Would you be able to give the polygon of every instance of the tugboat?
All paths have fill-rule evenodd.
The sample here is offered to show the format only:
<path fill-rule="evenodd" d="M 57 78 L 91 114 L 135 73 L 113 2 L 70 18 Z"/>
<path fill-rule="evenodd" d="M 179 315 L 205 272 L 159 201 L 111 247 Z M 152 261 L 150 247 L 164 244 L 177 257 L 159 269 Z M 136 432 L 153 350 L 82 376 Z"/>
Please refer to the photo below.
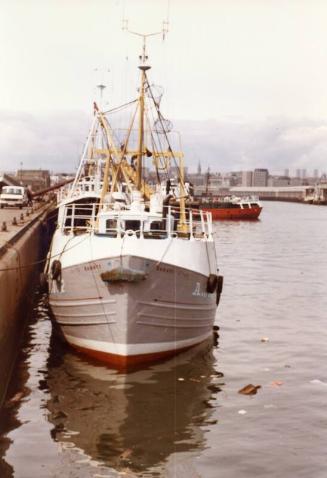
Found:
<path fill-rule="evenodd" d="M 213 220 L 257 220 L 262 210 L 262 206 L 257 197 L 240 198 L 232 196 L 227 196 L 227 197 L 215 199 L 208 199 L 201 201 L 199 208 L 206 212 L 211 212 Z"/>
<path fill-rule="evenodd" d="M 143 49 L 140 58 L 140 83 L 137 99 L 105 113 L 95 102 L 93 121 L 74 181 L 69 190 L 59 194 L 57 229 L 54 234 L 45 271 L 49 288 L 49 300 L 53 315 L 67 342 L 77 350 L 97 359 L 108 362 L 120 368 L 168 357 L 206 340 L 211 335 L 222 287 L 222 278 L 218 273 L 216 253 L 212 232 L 212 218 L 210 212 L 185 207 L 188 194 L 184 179 L 183 152 L 173 150 L 171 139 L 171 123 L 162 116 L 160 102 L 148 77 L 148 56 L 146 50 L 146 35 L 139 34 L 143 39 Z M 179 187 L 171 192 L 169 178 L 171 162 L 179 170 Z M 129 111 L 131 119 L 125 130 L 113 127 L 117 112 L 124 114 L 118 118 L 119 127 Z M 147 159 L 152 161 L 154 168 L 152 179 L 147 180 L 144 173 Z"/>

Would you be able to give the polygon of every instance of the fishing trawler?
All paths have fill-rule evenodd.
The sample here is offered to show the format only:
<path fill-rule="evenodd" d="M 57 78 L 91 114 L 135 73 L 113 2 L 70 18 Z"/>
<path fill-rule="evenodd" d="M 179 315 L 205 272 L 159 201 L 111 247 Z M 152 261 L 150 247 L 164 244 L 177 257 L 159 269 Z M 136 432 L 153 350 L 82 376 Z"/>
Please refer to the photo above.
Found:
<path fill-rule="evenodd" d="M 211 198 L 207 198 L 201 201 L 199 206 L 203 211 L 210 212 L 213 220 L 257 220 L 259 217 L 262 210 L 262 205 L 257 197 L 248 197 L 242 198 L 231 196 L 215 199 Z"/>
<path fill-rule="evenodd" d="M 211 334 L 222 286 L 222 277 L 218 275 L 215 246 L 213 238 L 211 213 L 185 207 L 188 193 L 184 178 L 183 153 L 173 149 L 171 124 L 160 112 L 160 101 L 148 79 L 148 57 L 146 51 L 146 35 L 140 35 L 143 39 L 143 49 L 140 58 L 140 85 L 137 98 L 122 107 L 105 112 L 94 102 L 94 117 L 74 182 L 69 189 L 61 191 L 58 197 L 58 223 L 52 242 L 45 271 L 49 288 L 49 300 L 54 318 L 67 342 L 77 350 L 103 361 L 122 367 L 164 358 L 206 340 Z M 172 163 L 179 171 L 178 188 L 171 190 L 169 176 Z M 114 128 L 115 114 L 122 112 L 119 123 L 130 114 L 130 120 L 126 129 Z M 152 180 L 146 179 L 144 173 L 147 159 L 153 162 Z"/>

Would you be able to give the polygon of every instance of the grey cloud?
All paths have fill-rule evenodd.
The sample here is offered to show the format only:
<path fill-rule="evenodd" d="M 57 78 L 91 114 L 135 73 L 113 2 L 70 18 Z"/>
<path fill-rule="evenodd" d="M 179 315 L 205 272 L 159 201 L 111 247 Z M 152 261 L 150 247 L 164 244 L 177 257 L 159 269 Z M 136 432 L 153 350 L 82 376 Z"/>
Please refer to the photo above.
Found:
<path fill-rule="evenodd" d="M 269 118 L 263 121 L 247 122 L 239 118 L 226 118 L 221 120 L 193 121 L 175 121 L 174 127 L 181 132 L 187 165 L 194 170 L 200 160 L 203 168 L 210 166 L 213 171 L 226 171 L 267 167 L 273 172 L 282 172 L 284 168 L 294 169 L 301 168 L 327 170 L 327 120 Z M 0 116 L 0 170 L 14 170 L 19 168 L 22 161 L 24 168 L 48 168 L 54 171 L 71 171 L 75 169 L 90 126 L 91 116 L 79 111 L 54 113 L 50 115 L 27 114 L 1 111 Z"/>
<path fill-rule="evenodd" d="M 79 112 L 72 112 L 54 113 L 50 115 L 40 114 L 41 115 L 9 112 L 1 111 L 0 116 L 0 169 L 13 171 L 20 168 L 22 162 L 24 168 L 30 169 L 47 168 L 56 171 L 71 171 L 75 169 L 89 128 L 89 119 L 86 114 Z"/>
<path fill-rule="evenodd" d="M 203 167 L 210 167 L 214 170 L 239 170 L 258 167 L 267 167 L 273 172 L 282 172 L 285 167 L 293 170 L 300 168 L 327 170 L 327 122 L 323 120 L 275 118 L 269 118 L 263 121 L 249 122 L 238 120 L 232 120 L 228 119 L 219 121 L 195 122 L 183 121 L 176 124 L 183 133 L 183 141 L 190 165 L 194 168 L 200 159 Z"/>

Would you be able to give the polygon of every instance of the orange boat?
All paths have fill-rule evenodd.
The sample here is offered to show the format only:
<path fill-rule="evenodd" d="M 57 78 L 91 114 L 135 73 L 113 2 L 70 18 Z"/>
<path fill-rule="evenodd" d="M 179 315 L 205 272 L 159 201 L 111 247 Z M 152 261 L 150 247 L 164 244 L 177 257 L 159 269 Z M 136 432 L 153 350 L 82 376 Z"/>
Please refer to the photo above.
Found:
<path fill-rule="evenodd" d="M 242 198 L 229 197 L 210 200 L 205 200 L 201 202 L 199 206 L 201 210 L 211 212 L 213 220 L 257 220 L 262 210 L 261 204 L 257 198 Z"/>

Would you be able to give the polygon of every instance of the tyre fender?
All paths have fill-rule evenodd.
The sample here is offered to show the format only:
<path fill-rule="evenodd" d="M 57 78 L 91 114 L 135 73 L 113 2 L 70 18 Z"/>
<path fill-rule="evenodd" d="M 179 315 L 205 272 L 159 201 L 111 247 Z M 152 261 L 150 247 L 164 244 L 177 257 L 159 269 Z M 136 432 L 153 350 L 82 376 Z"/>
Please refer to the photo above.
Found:
<path fill-rule="evenodd" d="M 218 281 L 218 276 L 215 274 L 210 274 L 207 280 L 207 285 L 206 289 L 207 293 L 214 293 L 216 289 Z"/>
<path fill-rule="evenodd" d="M 216 305 L 218 306 L 220 299 L 221 293 L 223 289 L 223 276 L 219 275 L 217 278 L 217 282 L 216 297 Z"/>
<path fill-rule="evenodd" d="M 61 279 L 61 272 L 62 270 L 61 263 L 59 260 L 55 260 L 52 262 L 51 269 L 51 276 L 52 280 L 60 281 Z"/>

